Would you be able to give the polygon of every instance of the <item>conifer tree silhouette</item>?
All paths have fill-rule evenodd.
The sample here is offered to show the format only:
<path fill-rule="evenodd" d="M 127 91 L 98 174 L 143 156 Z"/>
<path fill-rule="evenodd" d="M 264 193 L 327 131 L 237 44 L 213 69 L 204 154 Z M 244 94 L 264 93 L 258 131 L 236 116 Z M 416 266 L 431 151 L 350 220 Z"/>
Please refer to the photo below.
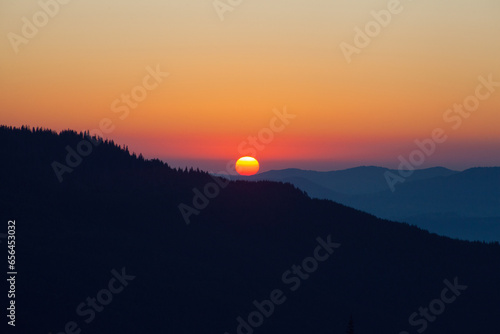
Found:
<path fill-rule="evenodd" d="M 348 323 L 348 327 L 346 333 L 348 334 L 352 334 L 356 333 L 354 331 L 354 324 L 352 315 L 351 314 L 350 319 Z"/>

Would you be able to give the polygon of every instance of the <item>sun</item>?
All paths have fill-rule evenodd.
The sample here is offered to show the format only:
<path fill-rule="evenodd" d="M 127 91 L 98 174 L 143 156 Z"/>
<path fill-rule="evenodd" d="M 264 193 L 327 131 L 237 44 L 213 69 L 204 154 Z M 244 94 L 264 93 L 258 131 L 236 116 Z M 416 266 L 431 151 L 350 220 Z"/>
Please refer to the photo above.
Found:
<path fill-rule="evenodd" d="M 248 156 L 244 156 L 246 157 L 241 157 L 236 163 L 235 167 L 238 174 L 248 176 L 256 174 L 259 170 L 259 163 L 255 158 Z"/>

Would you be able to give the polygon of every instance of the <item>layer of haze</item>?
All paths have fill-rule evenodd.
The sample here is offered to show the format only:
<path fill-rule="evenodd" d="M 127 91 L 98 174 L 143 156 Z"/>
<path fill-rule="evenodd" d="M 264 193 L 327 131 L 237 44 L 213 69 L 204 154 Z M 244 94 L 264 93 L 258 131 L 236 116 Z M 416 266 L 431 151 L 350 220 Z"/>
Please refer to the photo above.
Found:
<path fill-rule="evenodd" d="M 362 28 L 373 19 L 370 12 L 387 8 L 387 1 L 320 0 L 262 0 L 244 1 L 220 19 L 210 0 L 151 0 L 147 1 L 75 0 L 60 6 L 58 13 L 16 52 L 9 41 L 8 33 L 22 35 L 23 17 L 30 19 L 41 9 L 38 1 L 4 1 L 0 5 L 0 123 L 17 126 L 25 124 L 57 130 L 72 129 L 80 131 L 97 128 L 102 118 L 110 118 L 115 129 L 105 136 L 147 156 L 213 170 L 224 168 L 224 164 L 214 162 L 235 159 L 242 155 L 238 147 L 251 147 L 243 142 L 269 125 L 274 116 L 273 109 L 285 109 L 296 117 L 257 153 L 262 169 L 294 167 L 328 170 L 366 164 L 397 167 L 399 155 L 407 157 L 415 148 L 414 140 L 429 138 L 433 129 L 441 127 L 449 138 L 420 167 L 439 165 L 459 169 L 475 166 L 500 165 L 500 87 L 454 130 L 442 117 L 446 110 L 475 92 L 479 75 L 500 81 L 500 2 L 496 0 L 401 1 L 402 11 L 348 63 L 339 46 L 343 42 L 353 44 L 355 26 Z M 171 74 L 123 119 L 111 109 L 112 102 L 141 83 L 148 67 L 157 67 Z"/>

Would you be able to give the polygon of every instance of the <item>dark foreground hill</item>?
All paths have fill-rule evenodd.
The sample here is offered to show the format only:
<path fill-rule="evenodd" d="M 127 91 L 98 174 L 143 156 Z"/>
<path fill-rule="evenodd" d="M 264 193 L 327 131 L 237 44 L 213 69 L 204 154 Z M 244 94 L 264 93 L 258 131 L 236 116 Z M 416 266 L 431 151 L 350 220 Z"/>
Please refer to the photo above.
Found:
<path fill-rule="evenodd" d="M 109 142 L 100 142 L 77 164 L 59 181 L 53 169 L 54 161 L 64 164 L 68 147 L 86 153 L 82 140 L 91 140 L 83 134 L 0 128 L 0 196 L 2 232 L 7 230 L 7 220 L 16 220 L 16 328 L 8 333 L 227 333 L 344 333 L 351 314 L 354 320 L 355 333 L 498 333 L 500 328 L 497 320 L 500 309 L 500 245 L 473 243 L 440 237 L 407 225 L 383 220 L 330 201 L 312 199 L 289 184 L 266 182 L 232 182 L 227 185 L 203 172 L 174 170 L 159 161 L 146 161 Z M 192 211 L 187 224 L 179 208 Z M 7 256 L 6 239 L 1 239 L 2 255 Z"/>

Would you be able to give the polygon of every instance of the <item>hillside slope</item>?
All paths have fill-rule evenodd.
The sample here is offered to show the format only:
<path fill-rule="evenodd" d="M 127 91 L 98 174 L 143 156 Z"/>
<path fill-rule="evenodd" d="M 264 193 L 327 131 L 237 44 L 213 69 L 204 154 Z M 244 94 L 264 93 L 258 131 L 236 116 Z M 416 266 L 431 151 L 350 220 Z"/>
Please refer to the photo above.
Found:
<path fill-rule="evenodd" d="M 252 333 L 344 333 L 351 314 L 358 333 L 414 333 L 426 325 L 426 333 L 498 333 L 500 245 L 496 244 L 472 243 L 440 237 L 408 225 L 383 220 L 330 201 L 313 199 L 289 184 L 270 182 L 231 182 L 191 217 L 191 223 L 187 225 L 179 210 L 179 204 L 193 205 L 194 188 L 203 192 L 207 184 L 217 182 L 205 172 L 175 170 L 158 161 L 143 161 L 110 142 L 103 142 L 59 183 L 51 165 L 54 160 L 65 161 L 65 146 L 75 147 L 87 137 L 82 134 L 0 128 L 0 152 L 4 158 L 0 171 L 1 221 L 16 219 L 18 277 L 17 286 L 17 331 L 22 332 L 60 333 L 73 322 L 85 333 L 237 333 L 238 317 L 258 324 Z M 450 300 L 432 321 L 412 314 L 422 308 L 437 307 L 442 296 Z M 102 291 L 114 287 L 109 283 L 117 275 L 130 276 L 123 288 L 108 300 Z M 268 298 L 278 301 L 261 321 L 255 312 Z M 86 301 L 96 296 L 107 304 L 92 313 Z M 446 284 L 461 286 L 453 293 Z M 418 325 L 408 323 L 411 315 Z M 304 267 L 299 272 L 294 265 Z"/>

